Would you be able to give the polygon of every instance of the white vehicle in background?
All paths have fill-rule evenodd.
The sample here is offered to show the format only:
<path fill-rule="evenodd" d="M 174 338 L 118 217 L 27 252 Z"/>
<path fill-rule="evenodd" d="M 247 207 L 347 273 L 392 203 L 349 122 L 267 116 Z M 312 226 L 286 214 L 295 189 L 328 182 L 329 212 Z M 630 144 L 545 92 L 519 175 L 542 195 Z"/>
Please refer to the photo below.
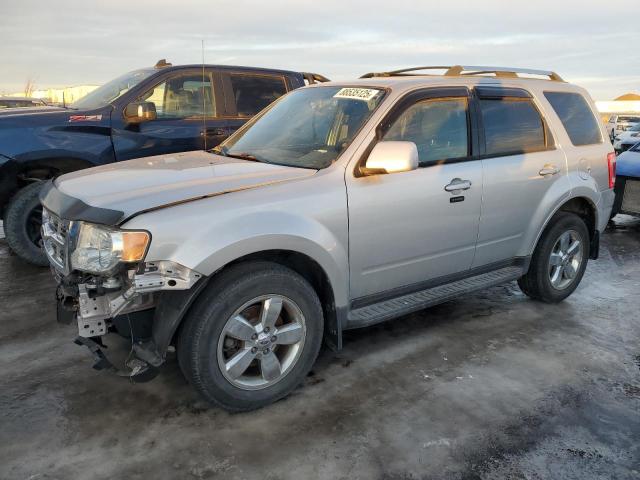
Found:
<path fill-rule="evenodd" d="M 616 138 L 616 136 L 624 132 L 639 123 L 640 123 L 640 115 L 623 115 L 613 114 L 609 119 L 606 126 L 607 132 L 609 136 L 612 141 Z"/>
<path fill-rule="evenodd" d="M 620 153 L 629 150 L 631 147 L 640 142 L 640 123 L 638 123 L 616 136 L 613 143 L 616 153 Z"/>

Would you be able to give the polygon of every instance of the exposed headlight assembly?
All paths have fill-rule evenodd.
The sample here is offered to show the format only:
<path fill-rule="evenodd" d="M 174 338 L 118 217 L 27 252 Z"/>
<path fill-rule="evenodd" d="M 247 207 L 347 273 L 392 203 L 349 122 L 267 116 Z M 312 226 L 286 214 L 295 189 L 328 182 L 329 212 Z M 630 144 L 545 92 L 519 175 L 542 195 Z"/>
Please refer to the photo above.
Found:
<path fill-rule="evenodd" d="M 144 257 L 150 242 L 150 234 L 144 231 L 118 230 L 95 224 L 80 222 L 70 259 L 72 268 L 96 274 L 108 272 L 120 263 L 135 262 L 141 261 Z"/>

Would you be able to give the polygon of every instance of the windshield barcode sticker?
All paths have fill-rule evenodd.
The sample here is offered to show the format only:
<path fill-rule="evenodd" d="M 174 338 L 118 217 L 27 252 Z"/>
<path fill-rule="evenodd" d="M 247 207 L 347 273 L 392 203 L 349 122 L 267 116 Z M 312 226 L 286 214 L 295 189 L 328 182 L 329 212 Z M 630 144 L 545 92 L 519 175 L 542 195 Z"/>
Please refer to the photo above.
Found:
<path fill-rule="evenodd" d="M 346 88 L 343 88 L 337 92 L 334 96 L 334 98 L 356 99 L 361 100 L 368 102 L 378 94 L 379 90 L 375 89 L 359 88 L 350 87 Z"/>

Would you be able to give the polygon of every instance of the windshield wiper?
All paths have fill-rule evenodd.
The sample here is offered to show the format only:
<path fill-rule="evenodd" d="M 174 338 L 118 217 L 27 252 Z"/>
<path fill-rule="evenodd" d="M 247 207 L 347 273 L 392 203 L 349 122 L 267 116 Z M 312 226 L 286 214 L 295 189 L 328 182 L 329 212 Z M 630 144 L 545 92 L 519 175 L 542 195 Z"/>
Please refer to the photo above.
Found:
<path fill-rule="evenodd" d="M 224 156 L 246 160 L 252 161 L 256 161 L 260 162 L 263 160 L 260 160 L 255 156 L 251 154 L 243 152 L 239 153 L 233 153 L 233 154 L 226 151 Z"/>

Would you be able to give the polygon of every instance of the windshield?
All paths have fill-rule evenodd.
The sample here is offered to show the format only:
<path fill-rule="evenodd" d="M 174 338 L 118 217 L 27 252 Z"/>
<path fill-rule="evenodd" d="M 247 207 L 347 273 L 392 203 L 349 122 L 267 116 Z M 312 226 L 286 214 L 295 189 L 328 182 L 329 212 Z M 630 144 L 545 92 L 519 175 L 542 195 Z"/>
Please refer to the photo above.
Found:
<path fill-rule="evenodd" d="M 253 122 L 249 126 L 215 149 L 216 153 L 270 163 L 306 168 L 319 169 L 328 167 L 347 147 L 381 102 L 385 90 L 373 88 L 345 88 L 328 86 L 296 90 L 283 97 Z"/>
<path fill-rule="evenodd" d="M 145 69 L 129 72 L 105 84 L 89 93 L 72 104 L 70 108 L 89 110 L 103 107 L 115 100 L 145 79 L 156 72 L 152 69 Z"/>
<path fill-rule="evenodd" d="M 640 122 L 640 117 L 632 116 L 622 116 L 618 117 L 618 122 L 620 122 L 635 123 Z"/>
<path fill-rule="evenodd" d="M 629 131 L 637 132 L 640 131 L 640 122 L 629 129 Z"/>

